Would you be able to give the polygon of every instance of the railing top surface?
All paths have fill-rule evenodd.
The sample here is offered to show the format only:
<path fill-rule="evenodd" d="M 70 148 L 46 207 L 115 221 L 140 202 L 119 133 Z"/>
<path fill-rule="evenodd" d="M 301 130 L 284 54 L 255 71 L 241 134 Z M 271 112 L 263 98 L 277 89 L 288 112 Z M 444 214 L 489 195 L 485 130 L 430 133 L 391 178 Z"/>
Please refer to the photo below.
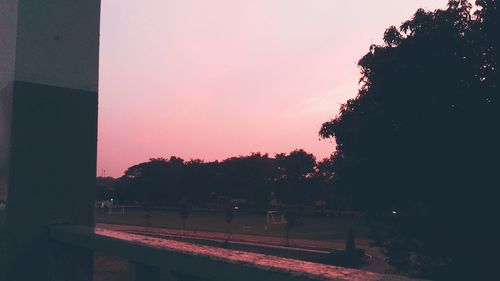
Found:
<path fill-rule="evenodd" d="M 164 266 L 171 269 L 201 277 L 208 278 L 212 277 L 221 280 L 264 280 L 259 278 L 265 278 L 265 280 L 295 280 L 354 281 L 416 281 L 412 279 L 391 275 L 380 274 L 364 271 L 279 257 L 256 253 L 206 246 L 166 239 L 109 230 L 105 229 L 70 225 L 51 226 L 49 234 L 51 240 L 77 246 L 105 252 L 141 263 L 157 266 Z"/>

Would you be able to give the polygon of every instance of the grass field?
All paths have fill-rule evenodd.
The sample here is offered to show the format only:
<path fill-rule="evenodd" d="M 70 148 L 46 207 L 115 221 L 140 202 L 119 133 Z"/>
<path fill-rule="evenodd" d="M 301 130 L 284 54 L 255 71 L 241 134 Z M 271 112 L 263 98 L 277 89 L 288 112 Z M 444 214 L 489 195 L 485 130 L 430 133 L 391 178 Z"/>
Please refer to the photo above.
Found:
<path fill-rule="evenodd" d="M 291 232 L 292 238 L 300 239 L 329 240 L 346 239 L 348 228 L 352 226 L 356 239 L 368 239 L 370 234 L 369 226 L 361 219 L 319 217 L 305 216 L 299 218 L 302 224 Z M 268 236 L 285 237 L 284 225 L 274 225 L 266 229 L 266 218 L 265 214 L 236 214 L 233 219 L 231 228 L 233 232 L 238 233 Z M 119 258 L 96 254 L 94 277 L 96 281 L 123 281 L 128 280 L 128 265 L 126 260 Z M 186 229 L 191 230 L 225 232 L 227 228 L 223 213 L 209 212 L 192 212 L 189 217 L 186 224 Z M 145 211 L 141 210 L 126 210 L 125 215 L 117 214 L 107 214 L 101 209 L 96 209 L 96 222 L 101 223 L 146 226 Z M 156 210 L 152 212 L 150 221 L 153 227 L 158 227 L 176 229 L 182 229 L 182 221 L 176 211 L 164 211 Z"/>
<path fill-rule="evenodd" d="M 368 239 L 370 232 L 369 228 L 363 219 L 320 217 L 303 216 L 305 217 L 299 217 L 301 225 L 291 231 L 292 238 L 303 239 L 327 240 L 346 239 L 348 228 L 352 226 L 356 239 Z M 266 218 L 265 214 L 248 214 L 242 213 L 234 216 L 231 226 L 231 231 L 235 233 L 239 233 L 268 236 L 276 236 L 283 237 L 285 233 L 284 225 L 273 225 L 266 228 Z M 209 212 L 192 212 L 189 217 L 186 224 L 186 229 L 201 231 L 210 231 L 225 232 L 227 228 L 223 213 Z M 103 223 L 146 226 L 145 211 L 141 210 L 126 210 L 125 215 L 117 214 L 107 214 L 99 208 L 96 212 L 96 219 L 98 223 Z M 176 211 L 166 211 L 154 210 L 150 220 L 153 227 L 180 229 L 182 228 L 182 221 Z"/>

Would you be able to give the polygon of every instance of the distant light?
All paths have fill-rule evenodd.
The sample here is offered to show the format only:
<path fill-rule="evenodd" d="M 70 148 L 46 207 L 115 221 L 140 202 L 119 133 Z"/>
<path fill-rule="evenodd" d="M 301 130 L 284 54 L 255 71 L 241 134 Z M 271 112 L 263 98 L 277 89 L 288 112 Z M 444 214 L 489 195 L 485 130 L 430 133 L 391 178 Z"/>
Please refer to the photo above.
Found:
<path fill-rule="evenodd" d="M 234 209 L 237 210 L 240 208 L 237 206 L 235 206 Z"/>
<path fill-rule="evenodd" d="M 394 210 L 393 209 L 392 214 L 396 214 L 398 213 Z"/>
<path fill-rule="evenodd" d="M 115 199 L 111 198 L 111 202 L 112 201 Z"/>

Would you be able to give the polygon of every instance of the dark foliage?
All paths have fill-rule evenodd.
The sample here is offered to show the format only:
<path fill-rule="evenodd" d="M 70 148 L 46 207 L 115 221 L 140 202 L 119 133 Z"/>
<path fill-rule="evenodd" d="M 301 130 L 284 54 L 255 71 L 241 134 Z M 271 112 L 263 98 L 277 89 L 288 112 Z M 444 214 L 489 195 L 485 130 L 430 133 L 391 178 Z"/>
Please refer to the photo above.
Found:
<path fill-rule="evenodd" d="M 333 198 L 333 188 L 331 184 L 331 174 L 326 170 L 330 168 L 331 163 L 329 158 L 317 163 L 313 155 L 301 150 L 295 150 L 287 154 L 278 154 L 274 157 L 270 157 L 266 154 L 254 153 L 248 156 L 232 157 L 222 161 L 206 162 L 199 160 L 184 161 L 182 158 L 172 157 L 170 159 L 158 158 L 128 168 L 124 176 L 117 179 L 107 192 L 122 202 L 133 201 L 142 204 L 177 207 L 182 200 L 186 200 L 197 207 L 216 208 L 217 197 L 240 198 L 247 199 L 249 207 L 258 210 L 267 210 L 271 197 L 271 192 L 277 198 L 288 204 L 299 205 L 311 205 L 317 200 L 327 198 Z"/>
<path fill-rule="evenodd" d="M 115 179 L 111 177 L 97 177 L 96 180 L 96 200 L 100 200 L 101 201 L 105 200 L 109 200 L 113 198 L 114 192 L 113 188 L 115 184 L 116 179 Z"/>
<path fill-rule="evenodd" d="M 374 45 L 359 62 L 362 76 L 360 80 L 361 87 L 358 96 L 342 105 L 340 115 L 323 125 L 319 135 L 325 138 L 335 138 L 337 147 L 333 159 L 333 178 L 336 188 L 346 196 L 355 209 L 362 209 L 372 216 L 397 210 L 398 216 L 390 222 L 391 227 L 383 231 L 379 241 L 387 251 L 390 263 L 408 274 L 443 280 L 460 280 L 478 275 L 485 263 L 484 247 L 477 247 L 476 241 L 487 243 L 485 238 L 477 235 L 491 214 L 498 212 L 491 198 L 495 188 L 499 186 L 495 176 L 498 139 L 498 94 L 499 71 L 498 67 L 499 17 L 498 0 L 476 1 L 476 7 L 464 0 L 451 0 L 445 10 L 427 11 L 421 9 L 399 27 L 391 27 L 384 33 L 384 46 Z"/>

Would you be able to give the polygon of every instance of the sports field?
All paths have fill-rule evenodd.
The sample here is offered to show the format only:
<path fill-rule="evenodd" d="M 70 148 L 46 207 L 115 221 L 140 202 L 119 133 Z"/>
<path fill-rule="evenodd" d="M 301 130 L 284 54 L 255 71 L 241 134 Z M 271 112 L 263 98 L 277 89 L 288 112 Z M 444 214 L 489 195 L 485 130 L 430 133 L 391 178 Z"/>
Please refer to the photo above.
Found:
<path fill-rule="evenodd" d="M 291 239 L 330 240 L 342 240 L 346 238 L 348 229 L 352 227 L 357 240 L 363 240 L 368 239 L 370 234 L 369 227 L 363 219 L 311 216 L 299 216 L 301 225 L 291 231 Z M 266 214 L 245 213 L 235 214 L 231 226 L 232 233 L 237 233 L 264 236 L 285 237 L 284 225 L 266 225 Z M 128 280 L 127 269 L 128 265 L 126 260 L 99 254 L 96 254 L 94 278 L 99 281 L 115 281 Z M 224 213 L 220 212 L 192 212 L 186 222 L 186 230 L 203 231 L 226 232 L 227 228 Z M 98 223 L 102 223 L 126 225 L 147 226 L 146 214 L 144 210 L 137 209 L 125 210 L 125 214 L 108 214 L 102 209 L 96 209 L 96 219 Z M 155 210 L 151 213 L 151 227 L 175 229 L 182 229 L 182 221 L 177 211 Z M 365 270 L 380 272 L 370 267 Z M 339 241 L 341 248 L 344 242 Z"/>
<path fill-rule="evenodd" d="M 369 235 L 369 228 L 363 219 L 339 218 L 332 217 L 306 216 L 299 216 L 300 225 L 291 231 L 291 237 L 299 239 L 338 240 L 346 238 L 348 229 L 352 227 L 356 239 L 367 239 Z M 235 214 L 231 226 L 232 233 L 240 233 L 267 236 L 285 236 L 285 230 L 284 225 L 266 225 L 266 214 L 243 213 Z M 227 228 L 227 224 L 224 218 L 224 213 L 220 212 L 192 212 L 186 222 L 186 230 L 226 232 Z M 147 226 L 146 213 L 144 210 L 126 210 L 124 214 L 108 214 L 101 209 L 96 209 L 96 222 L 101 223 Z M 156 227 L 178 229 L 182 229 L 182 221 L 176 211 L 156 210 L 151 213 L 150 223 L 152 227 Z"/>

